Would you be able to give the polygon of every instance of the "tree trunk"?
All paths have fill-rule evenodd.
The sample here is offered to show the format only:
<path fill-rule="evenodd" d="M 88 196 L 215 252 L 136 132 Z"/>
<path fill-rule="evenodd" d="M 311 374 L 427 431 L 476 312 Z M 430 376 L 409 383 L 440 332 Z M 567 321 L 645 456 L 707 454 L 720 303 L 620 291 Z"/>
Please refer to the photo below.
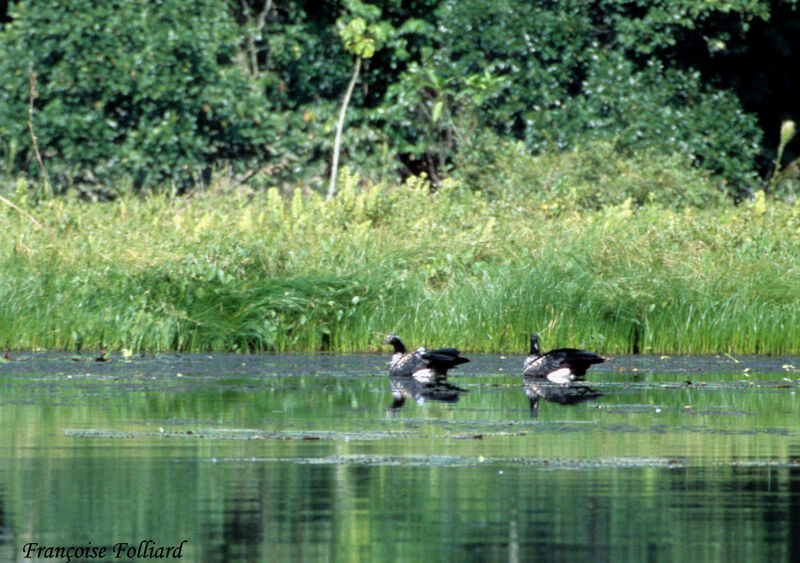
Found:
<path fill-rule="evenodd" d="M 352 77 L 347 88 L 342 104 L 342 106 L 337 125 L 334 144 L 329 188 L 327 198 L 331 199 L 334 195 L 336 191 L 336 182 L 338 171 L 338 163 L 340 148 L 341 137 L 347 108 L 349 104 L 352 93 L 360 71 L 361 63 L 361 57 L 357 55 Z"/>

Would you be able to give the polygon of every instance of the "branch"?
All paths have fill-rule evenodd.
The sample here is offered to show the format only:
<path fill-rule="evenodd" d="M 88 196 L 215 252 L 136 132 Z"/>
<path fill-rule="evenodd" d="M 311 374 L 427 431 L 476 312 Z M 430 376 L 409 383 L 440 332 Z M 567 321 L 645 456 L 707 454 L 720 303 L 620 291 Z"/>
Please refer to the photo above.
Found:
<path fill-rule="evenodd" d="M 38 148 L 37 138 L 35 134 L 33 125 L 34 101 L 38 96 L 38 92 L 36 92 L 36 75 L 31 67 L 29 71 L 30 97 L 28 113 L 28 126 L 31 138 L 36 159 L 39 165 L 42 174 L 45 190 L 48 196 L 52 196 L 52 191 L 42 158 Z"/>
<path fill-rule="evenodd" d="M 259 31 L 263 29 L 265 25 L 267 16 L 271 10 L 272 6 L 272 0 L 266 0 L 263 10 L 259 14 L 257 20 L 257 28 Z"/>
<path fill-rule="evenodd" d="M 247 41 L 250 58 L 250 68 L 252 76 L 257 77 L 259 73 L 258 67 L 257 52 L 255 41 L 254 34 L 262 31 L 266 24 L 266 19 L 272 8 L 273 0 L 266 0 L 263 8 L 259 13 L 256 19 L 255 32 L 248 34 Z M 244 16 L 248 24 L 252 21 L 250 9 L 246 0 L 241 0 L 242 10 Z"/>

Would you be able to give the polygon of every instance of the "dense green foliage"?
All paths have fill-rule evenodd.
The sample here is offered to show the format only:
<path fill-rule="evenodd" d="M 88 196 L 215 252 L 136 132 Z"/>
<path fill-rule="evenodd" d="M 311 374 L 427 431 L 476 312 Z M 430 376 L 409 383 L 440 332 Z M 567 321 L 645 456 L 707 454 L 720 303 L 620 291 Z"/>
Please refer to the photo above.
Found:
<path fill-rule="evenodd" d="M 419 144 L 409 150 L 447 168 L 448 159 L 464 159 L 457 154 L 462 148 L 470 159 L 473 151 L 469 141 L 459 142 L 486 128 L 502 136 L 521 139 L 529 151 L 559 150 L 595 139 L 613 140 L 621 148 L 652 148 L 667 154 L 678 152 L 700 159 L 705 167 L 732 181 L 731 192 L 738 195 L 752 186 L 752 171 L 760 137 L 753 117 L 746 115 L 733 94 L 703 86 L 698 72 L 671 67 L 654 57 L 638 60 L 631 57 L 622 38 L 628 18 L 619 21 L 602 12 L 603 22 L 596 21 L 597 13 L 583 2 L 563 2 L 556 5 L 507 1 L 484 3 L 445 2 L 440 12 L 439 45 L 421 67 L 412 66 L 395 88 L 401 137 Z M 443 117 L 436 121 L 424 106 L 444 102 Z M 450 147 L 436 142 L 437 138 L 450 140 Z M 637 41 L 649 39 L 643 30 Z M 598 35 L 598 29 L 605 29 L 606 38 Z"/>
<path fill-rule="evenodd" d="M 199 180 L 211 167 L 234 163 L 241 168 L 268 159 L 268 145 L 274 138 L 274 129 L 269 123 L 265 96 L 256 94 L 243 74 L 233 64 L 240 41 L 236 24 L 216 0 L 146 3 L 131 1 L 109 3 L 86 0 L 69 0 L 57 3 L 17 3 L 14 21 L 3 30 L 3 54 L 0 58 L 0 148 L 9 169 L 33 171 L 27 120 L 30 95 L 29 69 L 36 73 L 35 130 L 52 181 L 60 186 L 82 183 L 111 183 L 126 179 L 138 187 Z"/>
<path fill-rule="evenodd" d="M 29 70 L 39 79 L 33 121 L 46 167 L 58 190 L 83 182 L 115 192 L 125 187 L 185 186 L 224 168 L 260 187 L 322 186 L 329 170 L 335 122 L 352 69 L 352 54 L 341 31 L 361 21 L 380 34 L 359 77 L 344 132 L 342 160 L 370 179 L 391 181 L 425 171 L 436 186 L 449 175 L 480 190 L 473 171 L 498 165 L 500 144 L 518 142 L 524 154 L 554 153 L 601 140 L 617 150 L 680 155 L 717 176 L 726 193 L 738 201 L 756 190 L 771 171 L 781 119 L 796 117 L 798 98 L 790 60 L 798 45 L 796 0 L 669 1 L 659 0 L 529 2 L 525 0 L 376 0 L 372 5 L 356 0 L 227 1 L 223 0 L 100 3 L 78 0 L 47 4 L 19 0 L 11 4 L 10 19 L 0 33 L 0 155 L 9 176 L 38 175 L 28 130 Z M 795 182 L 786 174 L 772 192 L 792 194 Z M 784 160 L 796 158 L 790 145 Z"/>
<path fill-rule="evenodd" d="M 607 352 L 760 353 L 800 353 L 800 273 L 796 265 L 800 240 L 800 206 L 771 203 L 762 196 L 740 206 L 671 209 L 656 202 L 634 206 L 633 194 L 612 205 L 587 199 L 583 209 L 553 199 L 493 198 L 446 181 L 434 195 L 425 181 L 416 178 L 397 188 L 377 184 L 361 190 L 355 176 L 343 175 L 339 196 L 329 202 L 314 192 L 285 199 L 275 189 L 259 192 L 222 187 L 186 200 L 124 197 L 105 205 L 56 200 L 33 207 L 25 202 L 26 186 L 19 187 L 15 208 L 3 206 L 0 227 L 0 348 L 125 348 L 137 350 L 373 350 L 387 332 L 400 332 L 412 342 L 447 343 L 473 350 L 507 352 L 532 329 L 544 332 L 548 341 L 584 345 Z M 557 167 L 544 156 L 539 166 L 558 186 Z M 683 183 L 683 177 L 662 176 L 659 181 Z"/>

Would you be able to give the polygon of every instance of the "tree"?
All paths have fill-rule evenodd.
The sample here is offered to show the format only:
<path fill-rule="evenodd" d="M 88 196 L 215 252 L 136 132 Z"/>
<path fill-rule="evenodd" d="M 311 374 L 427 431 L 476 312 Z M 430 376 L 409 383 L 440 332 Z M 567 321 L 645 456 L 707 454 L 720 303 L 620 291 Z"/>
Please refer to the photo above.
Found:
<path fill-rule="evenodd" d="M 13 20 L 0 33 L 0 159 L 33 176 L 37 172 L 27 119 L 31 102 L 30 69 L 35 73 L 37 97 L 33 100 L 35 135 L 55 190 L 81 184 L 91 190 L 112 191 L 127 183 L 137 189 L 169 186 L 186 187 L 207 176 L 213 166 L 229 166 L 238 171 L 253 167 L 270 157 L 269 145 L 275 138 L 267 99 L 234 62 L 240 45 L 239 27 L 218 0 L 165 0 L 161 2 L 70 0 L 50 4 L 23 0 L 12 5 Z"/>
<path fill-rule="evenodd" d="M 346 22 L 341 19 L 337 21 L 337 28 L 346 50 L 355 56 L 352 75 L 345 92 L 339 117 L 337 122 L 332 159 L 328 198 L 332 198 L 335 193 L 341 138 L 348 105 L 361 68 L 362 59 L 370 59 L 384 44 L 389 36 L 390 27 L 387 22 L 368 23 L 363 17 L 357 16 Z M 353 0 L 349 4 L 351 12 L 359 13 L 376 20 L 380 17 L 381 13 L 379 8 Z"/>

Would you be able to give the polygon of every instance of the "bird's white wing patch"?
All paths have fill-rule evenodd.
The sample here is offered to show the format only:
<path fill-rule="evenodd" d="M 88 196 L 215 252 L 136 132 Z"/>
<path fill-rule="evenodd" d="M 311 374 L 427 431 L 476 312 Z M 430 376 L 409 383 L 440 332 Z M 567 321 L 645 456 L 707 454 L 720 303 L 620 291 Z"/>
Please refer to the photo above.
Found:
<path fill-rule="evenodd" d="M 561 368 L 552 372 L 547 375 L 547 379 L 555 383 L 563 385 L 569 383 L 574 380 L 575 376 L 574 375 L 569 368 Z"/>

